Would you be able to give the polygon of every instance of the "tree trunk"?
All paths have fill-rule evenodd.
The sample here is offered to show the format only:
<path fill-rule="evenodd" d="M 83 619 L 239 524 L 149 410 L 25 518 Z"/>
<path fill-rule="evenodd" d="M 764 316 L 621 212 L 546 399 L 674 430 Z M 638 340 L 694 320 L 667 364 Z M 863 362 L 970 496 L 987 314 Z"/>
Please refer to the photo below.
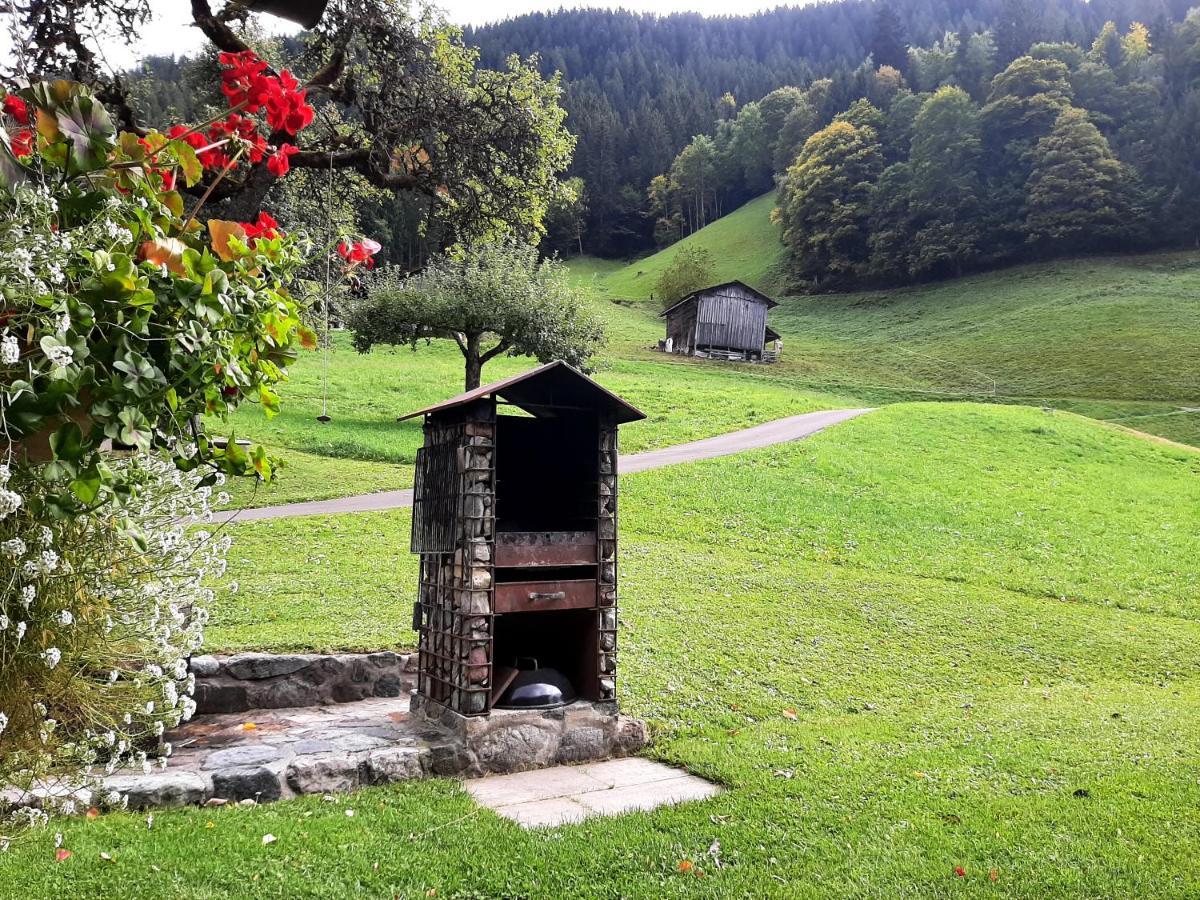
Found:
<path fill-rule="evenodd" d="M 479 387 L 481 383 L 482 364 L 480 350 L 481 334 L 468 334 L 463 352 L 465 359 L 465 390 L 469 391 Z"/>

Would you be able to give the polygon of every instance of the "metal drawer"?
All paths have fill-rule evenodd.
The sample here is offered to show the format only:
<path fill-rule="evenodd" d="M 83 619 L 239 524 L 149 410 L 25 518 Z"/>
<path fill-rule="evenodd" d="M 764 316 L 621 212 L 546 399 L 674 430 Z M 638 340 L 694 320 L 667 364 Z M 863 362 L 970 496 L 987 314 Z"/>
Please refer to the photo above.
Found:
<path fill-rule="evenodd" d="M 495 585 L 495 613 L 594 608 L 597 604 L 597 583 L 594 578 L 580 580 L 534 581 L 499 583 Z"/>

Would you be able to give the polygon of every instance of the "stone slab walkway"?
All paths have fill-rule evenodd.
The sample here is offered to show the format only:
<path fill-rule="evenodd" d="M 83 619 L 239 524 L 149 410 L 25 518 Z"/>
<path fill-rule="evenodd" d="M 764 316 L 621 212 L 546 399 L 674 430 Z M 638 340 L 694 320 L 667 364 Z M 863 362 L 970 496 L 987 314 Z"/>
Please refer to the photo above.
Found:
<path fill-rule="evenodd" d="M 819 411 L 775 420 L 764 424 L 711 438 L 632 455 L 621 456 L 619 465 L 622 474 L 630 474 L 660 467 L 722 456 L 806 438 L 833 425 L 871 411 L 865 408 Z M 309 515 L 323 515 L 387 510 L 411 507 L 413 496 L 411 488 L 318 501 L 314 501 L 236 511 L 222 517 L 223 521 L 251 521 Z"/>
<path fill-rule="evenodd" d="M 266 802 L 303 794 L 348 792 L 364 786 L 421 777 L 428 774 L 432 752 L 446 739 L 434 731 L 421 728 L 409 718 L 409 696 L 376 698 L 326 706 L 264 710 L 201 716 L 167 734 L 174 751 L 166 769 L 134 773 L 120 772 L 106 779 L 106 787 L 128 795 L 131 808 L 205 803 L 209 800 Z"/>
<path fill-rule="evenodd" d="M 717 785 L 679 769 L 639 757 L 630 757 L 580 765 L 556 767 L 512 774 L 490 776 L 466 782 L 466 788 L 476 801 L 527 828 L 552 827 L 578 822 L 592 816 L 652 810 L 661 806 L 711 798 L 722 791 Z"/>

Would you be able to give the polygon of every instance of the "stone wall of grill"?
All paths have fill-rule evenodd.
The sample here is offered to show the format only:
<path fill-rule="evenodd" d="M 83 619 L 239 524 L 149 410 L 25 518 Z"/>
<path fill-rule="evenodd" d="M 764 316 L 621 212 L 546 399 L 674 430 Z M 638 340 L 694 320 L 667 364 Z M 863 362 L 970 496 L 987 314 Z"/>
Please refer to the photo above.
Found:
<path fill-rule="evenodd" d="M 492 678 L 492 602 L 495 523 L 494 464 L 495 409 L 492 403 L 481 402 L 441 416 L 428 418 L 414 491 L 414 520 L 412 549 L 421 554 L 418 603 L 413 625 L 419 632 L 418 692 L 463 715 L 478 715 L 488 710 Z"/>

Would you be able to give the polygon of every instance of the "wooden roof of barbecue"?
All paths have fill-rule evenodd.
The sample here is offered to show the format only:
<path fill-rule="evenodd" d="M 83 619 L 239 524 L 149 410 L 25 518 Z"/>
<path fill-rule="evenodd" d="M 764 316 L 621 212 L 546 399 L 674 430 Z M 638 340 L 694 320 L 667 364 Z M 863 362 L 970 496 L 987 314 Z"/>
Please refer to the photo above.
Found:
<path fill-rule="evenodd" d="M 399 421 L 446 411 L 489 397 L 497 397 L 534 415 L 541 413 L 553 413 L 555 409 L 592 409 L 611 413 L 619 424 L 645 419 L 646 415 L 636 408 L 565 362 L 558 360 L 529 371 L 488 384 L 401 417 Z"/>
<path fill-rule="evenodd" d="M 764 301 L 769 309 L 773 308 L 779 305 L 774 299 L 739 280 L 734 280 L 703 288 L 692 292 L 660 313 L 658 317 L 665 317 L 671 312 L 704 294 L 730 287 L 736 286 L 744 290 L 755 298 Z"/>

